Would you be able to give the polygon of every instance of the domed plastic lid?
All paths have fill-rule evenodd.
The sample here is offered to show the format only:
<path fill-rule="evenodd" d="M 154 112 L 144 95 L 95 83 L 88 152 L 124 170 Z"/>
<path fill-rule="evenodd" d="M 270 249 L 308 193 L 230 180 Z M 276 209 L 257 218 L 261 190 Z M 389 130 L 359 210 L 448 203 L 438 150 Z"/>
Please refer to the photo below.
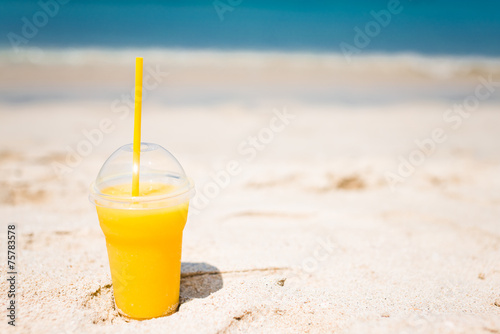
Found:
<path fill-rule="evenodd" d="M 90 190 L 89 200 L 98 206 L 120 208 L 140 209 L 158 207 L 167 207 L 187 202 L 195 193 L 192 181 L 188 178 L 179 162 L 171 153 L 161 146 L 153 143 L 141 143 L 139 175 L 139 196 L 132 196 L 133 154 L 133 145 L 129 144 L 121 147 L 117 150 L 106 160 Z"/>

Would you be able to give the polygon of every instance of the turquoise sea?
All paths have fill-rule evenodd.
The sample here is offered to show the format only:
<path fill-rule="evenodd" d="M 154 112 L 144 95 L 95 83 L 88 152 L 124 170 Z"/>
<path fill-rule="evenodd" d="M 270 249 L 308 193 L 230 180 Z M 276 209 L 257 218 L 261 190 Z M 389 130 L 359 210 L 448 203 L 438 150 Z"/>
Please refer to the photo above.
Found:
<path fill-rule="evenodd" d="M 320 1 L 276 0 L 272 1 L 254 0 L 216 0 L 167 1 L 151 0 L 136 1 L 118 0 L 21 0 L 13 1 L 1 0 L 0 5 L 0 47 L 4 49 L 17 46 L 84 47 L 152 47 L 206 49 L 282 50 L 341 52 L 341 44 L 346 43 L 355 47 L 364 53 L 384 53 L 407 52 L 436 55 L 463 55 L 500 56 L 500 1 L 487 0 L 467 1 L 437 0 L 394 0 Z M 368 34 L 368 39 L 357 36 L 357 30 Z M 362 42 L 356 47 L 356 37 Z"/>

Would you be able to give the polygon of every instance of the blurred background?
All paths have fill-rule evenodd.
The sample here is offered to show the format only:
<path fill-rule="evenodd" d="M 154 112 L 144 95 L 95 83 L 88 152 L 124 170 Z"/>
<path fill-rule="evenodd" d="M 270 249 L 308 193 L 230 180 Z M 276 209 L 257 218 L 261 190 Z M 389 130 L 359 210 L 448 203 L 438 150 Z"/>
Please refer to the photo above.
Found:
<path fill-rule="evenodd" d="M 499 71 L 488 59 L 500 55 L 500 3 L 490 0 L 457 2 L 449 0 L 293 1 L 228 0 L 220 1 L 99 1 L 95 0 L 25 1 L 2 1 L 0 14 L 2 75 L 2 100 L 20 100 L 18 87 L 24 87 L 23 98 L 60 98 L 78 94 L 65 83 L 57 87 L 57 91 L 31 87 L 37 80 L 37 70 L 44 80 L 73 81 L 69 86 L 80 85 L 95 98 L 107 97 L 110 92 L 91 84 L 95 81 L 109 88 L 119 88 L 115 93 L 123 90 L 127 77 L 112 72 L 118 65 L 127 64 L 128 72 L 132 71 L 131 58 L 141 52 L 151 63 L 168 65 L 170 71 L 182 71 L 175 85 L 161 93 L 167 103 L 199 102 L 204 103 L 244 99 L 249 103 L 270 98 L 300 98 L 312 102 L 372 103 L 424 97 L 455 99 L 467 91 L 466 82 L 472 76 Z M 48 64 L 66 66 L 73 69 L 68 72 L 61 67 L 51 68 L 49 76 L 38 67 Z M 25 69 L 21 72 L 2 67 L 29 63 L 33 71 Z M 203 91 L 190 90 L 189 94 L 179 90 L 188 80 L 194 89 L 199 86 Z M 108 75 L 98 80 L 94 71 L 104 66 Z M 190 78 L 181 67 L 191 67 L 198 78 Z M 88 70 L 81 74 L 74 73 L 75 66 L 87 66 Z M 189 58 L 196 52 L 208 53 L 201 57 Z M 227 88 L 218 91 L 221 80 Z M 204 82 L 201 77 L 210 78 L 210 83 Z M 21 77 L 20 72 L 34 78 Z"/>
<path fill-rule="evenodd" d="M 52 47 L 159 47 L 201 49 L 285 50 L 292 51 L 339 52 L 339 43 L 352 42 L 355 25 L 362 28 L 374 18 L 371 11 L 378 12 L 392 8 L 391 17 L 380 35 L 363 49 L 367 52 L 412 52 L 437 55 L 449 54 L 494 56 L 500 54 L 500 46 L 496 42 L 500 29 L 499 5 L 497 1 L 489 0 L 456 2 L 451 0 L 413 0 L 299 1 L 224 0 L 162 1 L 63 0 L 25 1 L 2 1 L 1 24 L 3 35 L 9 32 L 21 34 L 24 17 L 42 29 L 29 40 L 29 46 Z M 2 47 L 9 47 L 9 38 L 1 38 Z M 35 13 L 41 10 L 49 14 L 49 19 Z"/>

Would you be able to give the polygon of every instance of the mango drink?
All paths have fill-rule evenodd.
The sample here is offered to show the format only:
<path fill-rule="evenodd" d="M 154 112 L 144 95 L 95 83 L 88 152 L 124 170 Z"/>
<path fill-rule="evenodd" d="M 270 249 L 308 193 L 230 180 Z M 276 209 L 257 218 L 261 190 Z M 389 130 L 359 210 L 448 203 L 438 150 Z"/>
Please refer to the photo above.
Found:
<path fill-rule="evenodd" d="M 182 236 L 187 217 L 189 201 L 166 208 L 149 208 L 147 203 L 138 204 L 134 209 L 120 209 L 96 206 L 101 228 L 105 236 L 112 277 L 116 306 L 121 313 L 136 319 L 157 317 L 173 313 L 177 309 L 179 300 Z M 140 187 L 140 197 L 173 193 L 176 188 L 170 184 L 150 184 L 146 187 Z M 125 184 L 106 188 L 101 192 L 105 194 L 115 196 L 126 196 L 131 193 L 131 184 Z"/>
<path fill-rule="evenodd" d="M 182 237 L 188 214 L 189 199 L 194 195 L 194 186 L 175 157 L 160 145 L 141 142 L 142 85 L 143 67 L 143 58 L 137 56 L 136 63 L 134 111 L 134 139 L 132 144 L 124 145 L 117 150 L 106 160 L 90 190 L 90 200 L 95 204 L 101 228 L 105 236 L 114 292 L 115 304 L 120 313 L 131 318 L 146 319 L 168 315 L 176 311 L 179 301 Z"/>
<path fill-rule="evenodd" d="M 194 194 L 194 187 L 179 163 L 171 153 L 157 144 L 141 143 L 140 180 L 137 196 L 132 196 L 132 176 L 133 172 L 132 159 L 133 150 L 132 144 L 124 145 L 111 155 L 102 167 L 90 191 L 90 200 L 95 204 L 101 228 L 105 236 L 116 307 L 121 314 L 134 319 L 146 319 L 168 315 L 176 311 L 179 301 L 182 237 L 188 214 L 189 200 Z"/>

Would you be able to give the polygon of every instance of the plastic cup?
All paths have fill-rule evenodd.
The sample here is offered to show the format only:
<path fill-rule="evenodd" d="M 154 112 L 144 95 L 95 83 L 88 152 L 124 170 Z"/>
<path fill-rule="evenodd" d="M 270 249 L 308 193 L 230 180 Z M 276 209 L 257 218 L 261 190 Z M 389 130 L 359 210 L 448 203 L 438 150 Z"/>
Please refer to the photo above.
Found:
<path fill-rule="evenodd" d="M 146 319 L 168 315 L 176 311 L 179 303 L 181 256 L 183 230 L 186 223 L 190 198 L 194 195 L 193 183 L 186 175 L 182 167 L 172 154 L 157 144 L 141 143 L 139 178 L 140 179 L 139 196 L 132 197 L 133 149 L 132 144 L 122 146 L 109 157 L 102 167 L 90 190 L 90 201 L 95 204 L 101 228 L 105 236 L 114 293 L 115 305 L 121 314 L 134 319 Z"/>

